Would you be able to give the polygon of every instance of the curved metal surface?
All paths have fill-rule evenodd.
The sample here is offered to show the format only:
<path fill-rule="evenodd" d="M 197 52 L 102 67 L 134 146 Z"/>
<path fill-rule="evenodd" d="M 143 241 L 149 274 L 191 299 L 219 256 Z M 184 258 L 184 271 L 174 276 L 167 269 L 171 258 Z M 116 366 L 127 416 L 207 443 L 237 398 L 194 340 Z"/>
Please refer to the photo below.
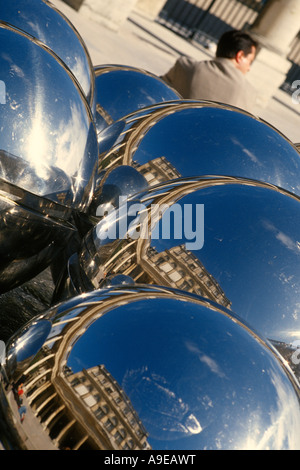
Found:
<path fill-rule="evenodd" d="M 45 196 L 66 206 L 85 211 L 90 203 L 93 195 L 97 167 L 98 147 L 96 132 L 91 112 L 86 100 L 73 76 L 58 58 L 47 48 L 42 46 L 34 39 L 11 26 L 0 24 L 0 36 L 2 45 L 0 59 L 0 66 L 5 92 L 2 97 L 0 123 L 1 158 L 0 177 L 39 196 Z"/>
<path fill-rule="evenodd" d="M 52 309 L 35 319 L 8 342 L 5 362 L 1 376 L 2 393 L 1 408 L 6 407 L 5 421 L 1 421 L 0 427 L 7 425 L 6 436 L 14 448 L 65 449 L 97 449 L 104 450 L 147 449 L 167 450 L 236 449 L 299 449 L 300 414 L 298 389 L 293 375 L 273 348 L 238 318 L 225 309 L 200 297 L 176 290 L 151 286 L 127 286 L 97 291 L 71 300 Z M 17 406 L 26 406 L 25 420 L 21 424 Z"/>
<path fill-rule="evenodd" d="M 270 125 L 258 118 L 234 108 L 201 101 L 179 101 L 154 105 L 126 116 L 101 133 L 99 137 L 100 167 L 109 171 L 116 165 L 132 165 L 147 177 L 148 183 L 152 185 L 178 177 L 189 177 L 205 175 L 221 175 L 250 178 L 273 184 L 300 195 L 300 158 L 296 147 L 285 137 Z"/>
<path fill-rule="evenodd" d="M 0 22 L 8 23 L 18 28 L 34 37 L 44 44 L 57 54 L 72 72 L 78 81 L 93 112 L 95 112 L 95 79 L 93 65 L 84 41 L 74 26 L 63 13 L 58 10 L 52 3 L 45 0 L 11 0 L 8 2 L 1 0 Z"/>
<path fill-rule="evenodd" d="M 93 69 L 83 40 L 66 18 L 47 0 L 11 0 L 1 6 L 0 21 L 0 107 L 0 294 L 21 285 L 51 265 L 55 306 L 26 323 L 7 343 L 5 361 L 0 366 L 0 444 L 13 449 L 151 450 L 244 449 L 300 450 L 300 283 L 300 213 L 299 144 L 293 144 L 269 124 L 238 109 L 206 101 L 184 101 L 158 77 L 136 68 L 108 64 Z"/>
<path fill-rule="evenodd" d="M 31 193 L 0 179 L 0 294 L 16 287 L 29 280 L 48 267 L 55 258 L 60 255 L 77 232 L 76 228 L 72 220 L 72 212 L 64 206 Z"/>
<path fill-rule="evenodd" d="M 45 269 L 21 285 L 0 295 L 0 321 L 1 341 L 6 343 L 12 335 L 13 335 L 36 316 L 46 311 L 52 304 L 54 285 L 50 268 Z M 63 251 L 56 250 L 58 257 L 62 256 Z"/>
<path fill-rule="evenodd" d="M 130 275 L 135 281 L 180 288 L 206 297 L 234 311 L 263 335 L 274 342 L 282 352 L 286 351 L 287 358 L 300 378 L 299 361 L 293 363 L 293 351 L 289 348 L 293 341 L 300 339 L 300 317 L 299 313 L 300 275 L 300 209 L 299 198 L 274 186 L 250 180 L 221 177 L 205 177 L 185 180 L 181 179 L 159 185 L 137 195 L 105 218 L 84 238 L 81 251 L 69 265 L 69 276 L 72 280 L 72 287 L 68 295 L 99 287 L 107 275 L 118 274 Z"/>
<path fill-rule="evenodd" d="M 98 158 L 98 146 L 96 132 L 90 108 L 82 91 L 73 75 L 52 51 L 27 34 L 9 25 L 0 23 L 0 35 L 2 46 L 0 61 L 2 84 L 0 124 L 0 188 L 1 192 L 0 209 L 1 213 L 0 234 L 0 293 L 5 292 L 29 280 L 50 265 L 56 257 L 62 253 L 76 232 L 72 210 L 86 212 L 91 202 L 94 191 Z"/>
<path fill-rule="evenodd" d="M 131 197 L 135 194 L 144 190 L 145 191 L 148 187 L 148 183 L 145 177 L 137 170 L 131 166 L 125 165 L 121 165 L 108 172 L 104 171 L 98 175 L 92 202 L 89 208 L 89 214 L 94 215 L 98 218 L 103 217 L 106 213 L 119 206 L 120 202 Z"/>
<path fill-rule="evenodd" d="M 107 64 L 95 66 L 95 87 L 97 112 L 96 116 L 97 130 L 100 132 L 109 125 L 123 117 L 139 109 L 158 103 L 180 99 L 181 97 L 178 92 L 169 86 L 162 80 L 158 76 L 140 68 L 122 65 Z"/>

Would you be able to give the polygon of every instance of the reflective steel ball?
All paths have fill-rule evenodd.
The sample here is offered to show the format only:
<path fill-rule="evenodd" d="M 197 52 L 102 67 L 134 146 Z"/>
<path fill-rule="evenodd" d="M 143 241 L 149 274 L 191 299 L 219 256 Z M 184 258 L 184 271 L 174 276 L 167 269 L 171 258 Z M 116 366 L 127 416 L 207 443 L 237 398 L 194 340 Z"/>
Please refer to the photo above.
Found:
<path fill-rule="evenodd" d="M 172 88 L 156 75 L 148 71 L 136 67 L 121 65 L 108 64 L 95 67 L 95 85 L 97 112 L 96 116 L 97 130 L 100 132 L 109 125 L 121 118 L 139 109 L 158 103 L 181 99 L 181 96 Z"/>
<path fill-rule="evenodd" d="M 68 275 L 65 287 L 68 296 L 98 288 L 108 275 L 117 274 L 130 275 L 135 281 L 177 288 L 201 295 L 235 312 L 278 347 L 286 356 L 293 367 L 299 371 L 298 364 L 292 361 L 293 352 L 290 347 L 293 342 L 300 339 L 300 316 L 299 305 L 300 283 L 300 201 L 297 196 L 273 186 L 252 180 L 213 176 L 176 180 L 150 188 L 146 191 L 138 194 L 102 219 L 84 238 L 79 253 L 69 261 Z"/>
<path fill-rule="evenodd" d="M 68 243 L 75 230 L 72 211 L 86 212 L 92 200 L 96 180 L 98 161 L 98 146 L 96 132 L 90 108 L 81 90 L 73 76 L 57 56 L 30 36 L 11 26 L 0 23 L 0 36 L 2 45 L 0 59 L 0 65 L 2 85 L 0 124 L 0 175 L 1 199 L 0 204 L 1 216 L 0 239 L 0 293 L 20 284 L 45 269 Z"/>
<path fill-rule="evenodd" d="M 200 297 L 176 290 L 151 286 L 124 286 L 103 289 L 59 305 L 34 320 L 8 342 L 2 380 L 6 390 L 0 406 L 6 408 L 6 420 L 0 422 L 0 428 L 7 424 L 6 438 L 20 434 L 20 446 L 43 449 L 102 450 L 230 450 L 299 449 L 300 414 L 299 395 L 294 377 L 273 348 L 237 317 L 225 309 Z M 17 409 L 20 389 L 26 409 L 25 418 L 21 425 Z"/>
<path fill-rule="evenodd" d="M 2 45 L 0 61 L 1 72 L 5 86 L 5 94 L 1 108 L 0 123 L 1 162 L 0 177 L 37 195 L 46 196 L 65 205 L 84 210 L 92 197 L 97 166 L 97 155 L 98 147 L 95 128 L 90 110 L 79 87 L 61 61 L 46 48 L 27 35 L 7 25 L 0 24 L 0 34 Z"/>
<path fill-rule="evenodd" d="M 272 126 L 264 121 L 238 109 L 203 101 L 179 100 L 173 102 L 157 104 L 130 114 L 101 132 L 99 138 L 100 168 L 109 172 L 115 165 L 132 165 L 147 178 L 150 186 L 176 178 L 209 175 L 219 175 L 249 178 L 273 184 L 300 196 L 300 157 L 296 147 L 284 136 Z"/>
<path fill-rule="evenodd" d="M 32 36 L 52 50 L 65 64 L 72 72 L 80 85 L 89 104 L 94 113 L 95 109 L 95 79 L 93 65 L 87 48 L 81 36 L 75 27 L 64 14 L 57 9 L 52 3 L 46 0 L 10 0 L 9 2 L 1 1 L 1 7 L 0 22 L 9 24 L 16 27 Z"/>

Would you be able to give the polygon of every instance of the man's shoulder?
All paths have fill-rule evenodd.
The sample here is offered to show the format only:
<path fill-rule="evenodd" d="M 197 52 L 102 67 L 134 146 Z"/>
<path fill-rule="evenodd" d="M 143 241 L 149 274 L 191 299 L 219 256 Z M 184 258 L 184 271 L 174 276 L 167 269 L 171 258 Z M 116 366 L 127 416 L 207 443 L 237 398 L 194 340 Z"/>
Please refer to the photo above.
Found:
<path fill-rule="evenodd" d="M 230 59 L 224 58 L 217 58 L 207 61 L 203 61 L 202 63 L 202 67 L 214 71 L 218 71 L 225 74 L 236 73 L 237 71 L 232 63 Z"/>
<path fill-rule="evenodd" d="M 183 55 L 184 56 L 180 56 L 177 60 L 176 63 L 179 67 L 188 69 L 192 69 L 196 71 L 209 70 L 213 70 L 217 68 L 219 68 L 218 62 L 217 61 L 213 59 L 205 60 L 198 60 L 192 57 Z"/>
<path fill-rule="evenodd" d="M 195 59 L 189 56 L 182 55 L 177 59 L 176 64 L 180 65 L 182 67 L 195 67 L 198 63 Z"/>
<path fill-rule="evenodd" d="M 223 76 L 228 74 L 224 65 L 216 60 L 214 59 L 210 59 L 212 60 L 206 60 L 198 61 L 198 62 L 194 64 L 194 73 L 196 77 L 202 77 L 204 80 L 205 76 L 207 80 L 212 79 L 222 78 Z"/>
<path fill-rule="evenodd" d="M 204 60 L 196 62 L 194 66 L 196 71 L 201 72 L 216 73 L 221 74 L 226 73 L 226 71 L 229 66 L 230 69 L 230 64 L 225 63 L 222 61 L 217 60 L 219 59 L 211 59 L 209 60 Z"/>

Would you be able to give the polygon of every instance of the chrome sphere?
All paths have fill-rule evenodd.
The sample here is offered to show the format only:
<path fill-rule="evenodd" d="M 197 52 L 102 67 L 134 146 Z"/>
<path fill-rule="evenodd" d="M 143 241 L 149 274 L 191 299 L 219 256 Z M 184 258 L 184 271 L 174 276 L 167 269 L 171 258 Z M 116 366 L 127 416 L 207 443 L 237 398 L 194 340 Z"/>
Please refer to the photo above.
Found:
<path fill-rule="evenodd" d="M 92 200 L 94 192 L 98 159 L 98 146 L 96 132 L 90 108 L 80 88 L 71 73 L 51 51 L 26 34 L 8 25 L 0 24 L 0 35 L 2 46 L 0 61 L 1 79 L 0 149 L 0 187 L 1 191 L 0 204 L 1 217 L 0 230 L 0 293 L 4 292 L 24 282 L 47 267 L 69 242 L 76 230 L 73 219 L 73 211 L 86 212 Z"/>
<path fill-rule="evenodd" d="M 111 171 L 99 173 L 96 183 L 92 202 L 89 208 L 89 213 L 92 215 L 96 215 L 97 218 L 103 217 L 106 213 L 119 206 L 120 202 L 124 199 L 128 199 L 137 193 L 147 189 L 148 185 L 146 178 L 137 170 L 131 166 L 123 165 L 116 167 Z"/>
<path fill-rule="evenodd" d="M 121 65 L 108 64 L 95 67 L 95 87 L 97 111 L 96 118 L 98 132 L 114 122 L 130 113 L 153 104 L 174 100 L 181 99 L 180 95 L 157 76 L 145 70 L 139 68 Z"/>
<path fill-rule="evenodd" d="M 296 194 L 300 195 L 300 156 L 295 146 L 285 137 L 269 124 L 241 110 L 204 101 L 178 100 L 177 102 L 157 104 L 130 114 L 102 131 L 99 137 L 100 167 L 110 171 L 114 165 L 132 165 L 147 177 L 148 183 L 152 185 L 175 178 L 208 175 L 222 175 L 255 179 L 276 185 Z"/>
<path fill-rule="evenodd" d="M 63 252 L 77 232 L 76 226 L 72 223 L 71 211 L 63 206 L 23 190 L 0 180 L 0 281 L 0 295 L 31 279 L 49 266 L 53 260 Z"/>
<path fill-rule="evenodd" d="M 238 318 L 225 309 L 202 298 L 176 290 L 151 286 L 125 286 L 100 290 L 57 306 L 35 319 L 8 342 L 2 377 L 3 392 L 0 406 L 5 409 L 5 419 L 0 421 L 0 429 L 6 425 L 6 440 L 26 449 L 140 450 L 230 450 L 299 449 L 300 419 L 299 394 L 294 376 L 271 346 Z"/>
<path fill-rule="evenodd" d="M 94 98 L 95 80 L 93 65 L 88 51 L 82 38 L 74 26 L 63 13 L 58 10 L 52 3 L 45 0 L 9 0 L 8 2 L 1 0 L 1 5 L 0 22 L 10 24 L 29 34 L 51 49 L 66 65 L 73 73 L 80 85 L 92 110 L 95 110 Z M 51 83 L 56 85 L 57 81 Z"/>
<path fill-rule="evenodd" d="M 140 193 L 99 222 L 83 240 L 81 251 L 69 264 L 69 275 L 72 282 L 68 295 L 81 292 L 82 276 L 86 276 L 83 290 L 99 287 L 107 275 L 118 274 L 130 275 L 136 282 L 174 287 L 201 295 L 235 312 L 278 347 L 282 352 L 286 351 L 288 359 L 300 378 L 299 361 L 293 361 L 292 343 L 300 338 L 300 312 L 299 308 L 300 282 L 300 201 L 297 196 L 273 186 L 255 181 L 222 177 L 180 179 L 153 187 L 144 193 Z"/>
<path fill-rule="evenodd" d="M 1 156 L 0 177 L 32 193 L 52 199 L 70 207 L 84 211 L 90 203 L 94 189 L 98 155 L 98 146 L 96 132 L 90 109 L 81 91 L 73 77 L 56 56 L 29 36 L 7 25 L 0 24 L 0 35 L 2 46 L 0 61 L 1 76 L 5 91 L 2 98 L 0 121 L 0 136 Z"/>

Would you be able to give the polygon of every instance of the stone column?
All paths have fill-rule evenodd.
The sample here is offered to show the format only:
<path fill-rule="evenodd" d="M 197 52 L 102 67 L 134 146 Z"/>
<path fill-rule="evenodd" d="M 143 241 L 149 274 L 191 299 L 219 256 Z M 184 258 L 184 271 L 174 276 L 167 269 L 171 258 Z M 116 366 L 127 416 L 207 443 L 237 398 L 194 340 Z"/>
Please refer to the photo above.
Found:
<path fill-rule="evenodd" d="M 104 25 L 113 30 L 118 30 L 121 25 L 125 22 L 135 5 L 138 0 L 84 0 L 80 8 L 80 13 L 81 13 L 92 20 Z"/>
<path fill-rule="evenodd" d="M 251 29 L 251 33 L 255 35 L 262 45 L 276 52 L 280 55 L 286 57 L 290 44 L 300 30 L 300 4 L 299 0 L 269 0 L 262 12 L 256 20 Z"/>
<path fill-rule="evenodd" d="M 300 28 L 300 0 L 269 0 L 265 7 L 255 22 L 250 29 L 249 33 L 257 40 L 260 45 L 260 49 L 248 77 L 258 91 L 258 102 L 259 106 L 265 107 L 268 103 L 270 99 L 276 92 L 285 79 L 287 73 L 292 64 L 287 60 L 290 44 L 297 34 Z"/>

